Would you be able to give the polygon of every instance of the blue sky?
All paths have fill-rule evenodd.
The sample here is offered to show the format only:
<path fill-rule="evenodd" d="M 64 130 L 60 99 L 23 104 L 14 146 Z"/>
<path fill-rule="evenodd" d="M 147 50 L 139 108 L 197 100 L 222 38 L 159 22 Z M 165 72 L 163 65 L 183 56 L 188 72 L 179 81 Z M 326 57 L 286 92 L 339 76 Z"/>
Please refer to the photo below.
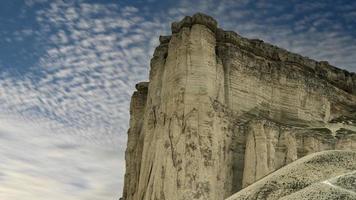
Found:
<path fill-rule="evenodd" d="M 170 23 L 197 12 L 204 12 L 216 18 L 222 28 L 235 31 L 241 35 L 250 38 L 258 38 L 300 54 L 319 60 L 327 60 L 332 64 L 350 71 L 356 71 L 356 1 L 346 0 L 305 1 L 297 0 L 286 1 L 278 0 L 261 1 L 243 0 L 168 1 L 148 0 L 144 1 L 120 0 L 2 0 L 0 4 L 0 196 L 0 200 L 44 200 L 50 199 L 83 200 L 90 199 L 103 200 L 119 198 L 122 191 L 124 168 L 124 154 L 129 115 L 129 101 L 136 82 L 147 79 L 150 58 L 160 35 L 169 34 Z"/>

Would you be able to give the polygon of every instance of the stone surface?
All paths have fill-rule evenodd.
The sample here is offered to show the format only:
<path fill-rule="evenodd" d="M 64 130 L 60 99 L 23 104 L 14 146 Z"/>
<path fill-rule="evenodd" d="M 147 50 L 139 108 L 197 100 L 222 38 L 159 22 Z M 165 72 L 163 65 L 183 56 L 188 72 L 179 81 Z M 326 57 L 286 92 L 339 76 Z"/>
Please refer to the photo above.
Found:
<path fill-rule="evenodd" d="M 325 62 L 318 62 L 284 50 L 259 40 L 246 39 L 233 32 L 221 30 L 214 19 L 203 14 L 197 14 L 172 24 L 172 36 L 160 36 L 160 45 L 156 48 L 151 63 L 149 83 L 140 83 L 136 86 L 137 90 L 132 96 L 130 128 L 128 132 L 128 145 L 126 153 L 126 173 L 123 200 L 184 200 L 188 199 L 205 200 L 221 200 L 228 197 L 274 171 L 302 157 L 315 152 L 336 149 L 347 150 L 356 149 L 356 75 L 334 67 Z"/>
<path fill-rule="evenodd" d="M 356 199 L 355 184 L 356 165 L 354 162 L 356 159 L 356 151 L 322 151 L 324 152 L 315 153 L 302 158 L 290 164 L 267 176 L 246 188 L 226 200 L 312 200 L 316 199 L 331 200 L 339 199 L 348 200 Z"/>

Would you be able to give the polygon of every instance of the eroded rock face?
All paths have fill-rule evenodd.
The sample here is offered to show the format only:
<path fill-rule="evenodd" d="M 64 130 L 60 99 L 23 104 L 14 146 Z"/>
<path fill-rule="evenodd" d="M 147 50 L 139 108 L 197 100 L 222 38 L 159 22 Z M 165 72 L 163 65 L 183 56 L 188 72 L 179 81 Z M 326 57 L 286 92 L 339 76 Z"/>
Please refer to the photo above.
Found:
<path fill-rule="evenodd" d="M 156 49 L 151 61 L 150 82 L 137 84 L 138 91 L 132 96 L 130 129 L 128 133 L 128 147 L 126 153 L 126 173 L 123 200 L 166 200 L 177 199 L 222 200 L 270 173 L 306 155 L 319 151 L 335 149 L 356 149 L 356 131 L 354 114 L 356 110 L 356 75 L 331 66 L 325 62 L 318 62 L 287 51 L 258 40 L 250 40 L 233 33 L 217 28 L 217 22 L 212 18 L 201 13 L 172 24 L 172 36 L 160 36 L 160 44 Z"/>
<path fill-rule="evenodd" d="M 130 128 L 128 131 L 128 140 L 126 152 L 125 156 L 126 160 L 126 170 L 123 196 L 127 199 L 132 199 L 134 194 L 136 190 L 139 179 L 140 170 L 141 162 L 142 151 L 143 141 L 144 136 L 141 130 L 144 120 L 142 116 L 144 115 L 147 98 L 148 82 L 137 83 L 136 87 L 137 91 L 133 95 L 131 100 L 130 111 L 130 117 L 131 115 L 130 124 Z"/>

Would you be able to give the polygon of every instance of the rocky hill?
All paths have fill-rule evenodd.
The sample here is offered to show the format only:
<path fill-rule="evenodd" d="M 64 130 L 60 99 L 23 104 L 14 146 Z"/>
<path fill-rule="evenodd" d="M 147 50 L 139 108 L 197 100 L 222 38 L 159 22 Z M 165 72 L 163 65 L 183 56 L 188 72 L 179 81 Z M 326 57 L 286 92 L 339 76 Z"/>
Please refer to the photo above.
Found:
<path fill-rule="evenodd" d="M 355 162 L 356 158 L 356 151 L 334 151 L 323 151 L 306 156 L 282 168 L 251 185 L 226 200 L 310 200 L 356 200 L 356 166 Z"/>
<path fill-rule="evenodd" d="M 151 62 L 149 81 L 136 84 L 137 91 L 132 96 L 130 111 L 131 115 L 126 156 L 126 171 L 123 200 L 223 200 L 260 179 L 284 166 L 312 153 L 329 150 L 356 150 L 356 74 L 345 71 L 332 66 L 325 61 L 318 62 L 255 39 L 246 39 L 233 32 L 220 29 L 213 18 L 199 13 L 191 17 L 186 17 L 181 21 L 172 24 L 172 36 L 160 36 L 160 44 L 156 49 Z M 356 160 L 351 160 L 354 167 Z"/>

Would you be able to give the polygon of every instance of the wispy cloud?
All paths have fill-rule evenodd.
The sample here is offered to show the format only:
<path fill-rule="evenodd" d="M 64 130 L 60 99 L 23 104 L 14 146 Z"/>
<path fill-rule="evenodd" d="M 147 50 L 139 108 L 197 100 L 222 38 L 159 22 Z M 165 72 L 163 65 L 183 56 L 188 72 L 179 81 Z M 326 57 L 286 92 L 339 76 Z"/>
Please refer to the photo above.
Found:
<path fill-rule="evenodd" d="M 123 159 L 115 150 L 103 148 L 77 143 L 78 138 L 71 136 L 53 134 L 52 130 L 48 130 L 39 124 L 27 123 L 29 121 L 7 116 L 0 116 L 0 143 L 5 145 L 0 145 L 0 157 L 1 161 L 0 170 L 0 198 L 5 200 L 9 199 L 66 199 L 70 200 L 85 199 L 90 199 L 94 198 L 99 200 L 114 199 L 120 193 L 114 194 L 114 188 L 122 186 L 121 179 L 112 180 L 111 176 L 119 176 L 122 168 Z M 114 172 L 113 169 L 119 169 Z"/>

